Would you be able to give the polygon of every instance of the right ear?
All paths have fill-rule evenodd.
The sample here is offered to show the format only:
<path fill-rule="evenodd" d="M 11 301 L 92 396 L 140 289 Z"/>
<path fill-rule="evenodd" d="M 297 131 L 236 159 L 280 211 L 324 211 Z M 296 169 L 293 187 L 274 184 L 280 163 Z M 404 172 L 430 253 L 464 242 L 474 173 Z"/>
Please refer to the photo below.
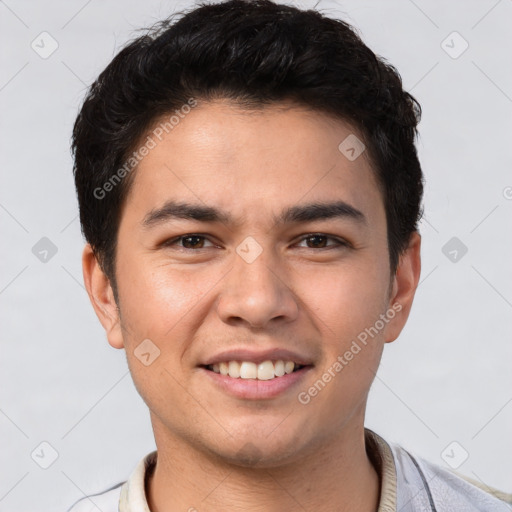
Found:
<path fill-rule="evenodd" d="M 100 322 L 105 330 L 109 344 L 113 347 L 120 349 L 124 347 L 124 343 L 120 323 L 118 307 L 115 300 L 113 291 L 109 280 L 102 270 L 90 244 L 86 244 L 83 251 L 82 260 L 83 276 L 86 289 L 91 303 Z"/>

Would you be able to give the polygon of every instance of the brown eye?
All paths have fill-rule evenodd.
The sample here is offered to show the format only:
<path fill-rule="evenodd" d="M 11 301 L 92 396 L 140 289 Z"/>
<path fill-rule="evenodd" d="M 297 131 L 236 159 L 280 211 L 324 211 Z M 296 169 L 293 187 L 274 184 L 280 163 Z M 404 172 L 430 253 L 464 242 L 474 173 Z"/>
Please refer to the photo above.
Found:
<path fill-rule="evenodd" d="M 307 245 L 306 248 L 320 249 L 327 248 L 332 248 L 344 246 L 348 245 L 347 243 L 340 239 L 323 234 L 309 234 L 302 238 L 300 243 L 306 242 Z M 331 241 L 335 243 L 328 244 L 328 241 Z"/>
<path fill-rule="evenodd" d="M 212 242 L 209 241 L 205 236 L 197 234 L 188 234 L 167 241 L 162 244 L 162 246 L 167 247 L 174 247 L 186 249 L 191 250 L 199 249 L 208 248 L 208 245 L 204 245 L 207 243 L 213 246 Z"/>
<path fill-rule="evenodd" d="M 327 243 L 328 237 L 320 235 L 313 235 L 307 239 L 310 243 L 312 248 L 325 247 Z"/>
<path fill-rule="evenodd" d="M 193 236 L 189 236 L 183 237 L 181 238 L 183 245 L 183 247 L 190 249 L 202 248 L 204 244 L 204 237 L 196 235 L 191 235 Z"/>

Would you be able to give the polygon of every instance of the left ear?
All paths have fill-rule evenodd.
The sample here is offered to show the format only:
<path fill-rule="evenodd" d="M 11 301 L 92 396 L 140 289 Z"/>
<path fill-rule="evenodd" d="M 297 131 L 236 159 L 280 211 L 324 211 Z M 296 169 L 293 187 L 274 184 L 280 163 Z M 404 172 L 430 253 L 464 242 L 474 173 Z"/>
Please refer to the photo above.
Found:
<path fill-rule="evenodd" d="M 421 242 L 421 235 L 416 231 L 411 234 L 408 246 L 400 257 L 399 264 L 395 275 L 393 279 L 392 289 L 389 302 L 389 308 L 394 309 L 396 313 L 392 320 L 386 325 L 385 342 L 391 342 L 398 338 L 399 335 L 406 323 L 411 309 L 414 297 L 418 284 L 421 271 L 421 258 L 420 254 Z"/>

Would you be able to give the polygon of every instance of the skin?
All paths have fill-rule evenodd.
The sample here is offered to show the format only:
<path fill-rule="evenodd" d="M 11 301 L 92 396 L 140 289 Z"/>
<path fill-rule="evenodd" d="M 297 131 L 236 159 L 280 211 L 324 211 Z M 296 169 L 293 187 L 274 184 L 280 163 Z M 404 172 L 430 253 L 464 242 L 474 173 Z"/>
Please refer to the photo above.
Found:
<path fill-rule="evenodd" d="M 376 512 L 379 498 L 379 478 L 365 451 L 364 419 L 367 396 L 385 344 L 396 339 L 407 321 L 420 273 L 420 235 L 414 232 L 395 275 L 390 272 L 384 204 L 366 153 L 351 162 L 337 149 L 342 140 L 357 132 L 349 124 L 291 104 L 267 107 L 261 111 L 247 112 L 224 100 L 197 105 L 140 163 L 122 212 L 118 235 L 116 271 L 119 304 L 89 245 L 85 247 L 83 258 L 84 279 L 92 303 L 113 348 L 124 349 L 135 385 L 149 408 L 158 454 L 156 469 L 146 486 L 150 510 L 266 511 L 296 510 Z M 293 350 L 309 358 L 314 366 L 296 386 L 269 400 L 246 400 L 233 397 L 213 385 L 198 366 L 207 357 L 238 346 L 257 350 L 278 347 Z M 286 207 L 341 199 L 365 214 L 365 224 L 348 217 L 278 225 L 272 219 Z M 297 400 L 298 393 L 308 390 L 365 329 L 373 325 L 394 303 L 402 307 L 351 361 L 305 406 Z M 143 226 L 145 215 L 172 199 L 216 207 L 232 215 L 234 223 L 171 219 L 148 228 Z M 144 339 L 151 339 L 161 354 L 147 367 L 133 353 Z M 237 246 L 250 235 L 263 250 L 251 264 L 237 254 Z M 183 240 L 163 247 L 162 242 L 195 233 L 203 234 L 205 239 Z M 331 238 L 307 239 L 309 233 L 322 233 L 348 242 L 344 247 Z"/>

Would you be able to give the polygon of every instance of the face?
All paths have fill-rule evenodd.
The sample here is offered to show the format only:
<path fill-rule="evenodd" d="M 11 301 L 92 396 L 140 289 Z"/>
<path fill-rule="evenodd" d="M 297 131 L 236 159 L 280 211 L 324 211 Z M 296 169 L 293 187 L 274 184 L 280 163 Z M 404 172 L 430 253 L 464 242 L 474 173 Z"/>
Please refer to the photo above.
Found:
<path fill-rule="evenodd" d="M 367 395 L 379 363 L 384 343 L 396 339 L 406 320 L 419 273 L 417 243 L 406 255 L 396 277 L 390 274 L 384 203 L 365 151 L 354 161 L 337 148 L 343 140 L 358 133 L 346 123 L 295 106 L 268 107 L 258 112 L 246 112 L 225 101 L 198 105 L 144 157 L 138 166 L 123 210 L 118 235 L 116 270 L 120 317 L 98 312 L 113 347 L 124 348 L 135 385 L 150 409 L 157 445 L 170 438 L 203 452 L 242 464 L 256 463 L 269 466 L 294 461 L 334 441 L 343 428 L 362 423 Z"/>

